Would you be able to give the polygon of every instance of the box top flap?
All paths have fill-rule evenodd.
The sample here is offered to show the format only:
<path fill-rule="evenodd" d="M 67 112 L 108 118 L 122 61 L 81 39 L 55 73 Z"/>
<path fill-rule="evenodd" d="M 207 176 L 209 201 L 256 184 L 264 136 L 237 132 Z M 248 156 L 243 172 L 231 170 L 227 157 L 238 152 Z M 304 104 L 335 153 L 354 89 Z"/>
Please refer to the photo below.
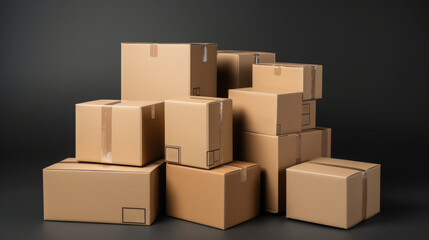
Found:
<path fill-rule="evenodd" d="M 380 166 L 379 164 L 370 163 L 364 162 L 347 160 L 331 158 L 324 157 L 320 157 L 310 161 L 309 162 L 326 164 L 334 166 L 350 168 L 360 169 L 364 171 Z"/>
<path fill-rule="evenodd" d="M 291 167 L 286 169 L 288 171 L 300 172 L 309 174 L 320 175 L 325 175 L 333 177 L 343 178 L 347 178 L 353 175 L 360 173 L 362 171 L 346 168 L 336 167 L 332 166 L 317 164 L 311 163 L 311 161 L 309 162 L 305 162 Z"/>
<path fill-rule="evenodd" d="M 276 89 L 260 88 L 256 88 L 248 87 L 250 88 L 245 88 L 229 89 L 229 91 L 234 92 L 249 92 L 259 94 L 268 94 L 273 95 L 271 94 L 280 95 L 299 94 L 302 95 L 302 92 L 289 93 L 285 93 L 285 91 L 284 90 Z"/>
<path fill-rule="evenodd" d="M 313 66 L 317 66 L 321 67 L 323 65 L 313 64 L 295 63 L 294 63 L 277 62 L 273 63 L 260 63 L 255 65 L 259 65 L 268 66 L 275 67 L 273 66 L 290 67 L 300 67 Z"/>
<path fill-rule="evenodd" d="M 189 103 L 204 104 L 220 102 L 232 101 L 232 100 L 227 98 L 223 98 L 209 97 L 190 96 L 188 97 L 184 97 L 166 100 L 165 102 L 174 103 Z"/>
<path fill-rule="evenodd" d="M 217 43 L 161 43 L 143 42 L 123 42 L 120 44 L 131 44 L 148 45 L 217 45 Z"/>
<path fill-rule="evenodd" d="M 142 167 L 123 166 L 119 165 L 112 165 L 95 163 L 91 163 L 79 162 L 72 158 L 68 158 L 64 160 L 47 167 L 43 170 L 54 170 L 77 171 L 89 171 L 112 172 L 119 172 L 142 173 L 150 173 L 159 166 L 163 164 L 164 160 L 159 160 L 155 162 Z"/>
<path fill-rule="evenodd" d="M 162 101 L 144 101 L 124 100 L 115 100 L 103 99 L 99 99 L 101 100 L 87 101 L 89 102 L 79 103 L 75 105 L 95 106 L 99 106 L 108 105 L 115 103 L 114 106 L 117 107 L 143 107 L 152 105 L 162 103 Z"/>
<path fill-rule="evenodd" d="M 218 53 L 225 54 L 242 55 L 250 55 L 261 54 L 259 55 L 268 54 L 275 54 L 271 52 L 252 51 L 240 50 L 218 50 Z"/>

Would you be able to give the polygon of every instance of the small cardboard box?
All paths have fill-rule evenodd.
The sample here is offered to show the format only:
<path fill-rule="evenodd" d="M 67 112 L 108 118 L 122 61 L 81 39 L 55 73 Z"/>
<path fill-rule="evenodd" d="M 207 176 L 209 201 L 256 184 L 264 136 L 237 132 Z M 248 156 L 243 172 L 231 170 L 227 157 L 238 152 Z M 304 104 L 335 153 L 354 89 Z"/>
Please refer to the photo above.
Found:
<path fill-rule="evenodd" d="M 152 101 L 129 101 L 107 100 L 98 100 L 76 104 L 76 159 L 79 161 L 105 163 L 138 166 L 142 166 L 158 159 L 163 158 L 164 150 L 164 103 Z"/>
<path fill-rule="evenodd" d="M 253 64 L 253 87 L 265 89 L 265 88 L 281 90 L 283 93 L 302 92 L 303 94 L 303 100 L 319 99 L 322 98 L 322 65 L 287 63 L 278 63 Z"/>
<path fill-rule="evenodd" d="M 181 44 L 177 43 L 121 43 L 121 97 L 125 100 L 163 100 L 194 95 L 209 96 L 216 97 L 217 67 L 217 44 L 207 43 L 185 43 Z"/>
<path fill-rule="evenodd" d="M 218 51 L 217 58 L 217 91 L 218 97 L 228 97 L 228 89 L 252 87 L 252 64 L 265 63 L 275 63 L 275 53 L 264 52 L 250 51 L 228 50 L 222 50 Z"/>
<path fill-rule="evenodd" d="M 243 88 L 241 89 L 233 89 L 229 90 L 229 98 L 233 100 L 234 129 L 239 130 L 271 135 L 280 135 L 295 132 L 300 132 L 302 124 L 302 112 L 303 108 L 302 103 L 302 93 L 287 93 L 285 94 L 276 90 L 265 90 L 250 88 Z"/>
<path fill-rule="evenodd" d="M 285 168 L 319 157 L 330 157 L 331 153 L 331 128 L 318 128 L 308 130 L 298 133 L 276 136 L 247 132 L 238 132 L 234 142 L 234 149 L 235 159 L 258 163 L 262 171 L 262 196 L 264 209 L 269 212 L 276 213 L 281 212 L 285 210 Z"/>
<path fill-rule="evenodd" d="M 369 163 L 336 159 L 328 158 L 317 158 L 317 159 L 291 167 L 286 170 L 287 185 L 286 189 L 287 193 L 286 217 L 345 229 L 352 227 L 361 221 L 369 218 L 380 212 L 380 173 L 381 165 Z"/>
<path fill-rule="evenodd" d="M 126 224 L 145 225 L 151 225 L 156 218 L 163 201 L 165 188 L 164 184 L 165 172 L 165 161 L 157 161 L 144 167 L 136 167 L 112 165 L 89 163 L 79 163 L 73 159 L 67 159 L 43 169 L 44 218 L 46 220 Z"/>
<path fill-rule="evenodd" d="M 167 164 L 166 183 L 166 211 L 167 215 L 178 218 L 221 229 L 226 229 L 255 217 L 260 214 L 260 169 L 257 164 L 244 162 L 235 161 L 228 164 L 212 169 L 208 170 L 189 167 L 172 164 Z"/>
<path fill-rule="evenodd" d="M 167 162 L 196 167 L 207 169 L 213 168 L 233 160 L 232 131 L 232 100 L 223 98 L 197 97 L 188 97 L 170 100 L 165 101 L 165 157 Z"/>
<path fill-rule="evenodd" d="M 311 129 L 316 127 L 316 100 L 306 100 L 308 101 L 303 101 L 302 116 L 302 130 Z"/>

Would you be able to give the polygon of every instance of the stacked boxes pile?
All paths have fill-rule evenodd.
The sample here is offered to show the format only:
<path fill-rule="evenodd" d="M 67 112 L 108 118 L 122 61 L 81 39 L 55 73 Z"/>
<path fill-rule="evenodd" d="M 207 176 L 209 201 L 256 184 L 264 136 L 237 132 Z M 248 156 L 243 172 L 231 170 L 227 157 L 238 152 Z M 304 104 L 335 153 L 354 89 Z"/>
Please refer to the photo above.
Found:
<path fill-rule="evenodd" d="M 287 212 L 285 217 L 343 228 L 348 228 L 379 212 L 380 165 L 331 158 L 331 129 L 316 126 L 316 100 L 322 98 L 322 65 L 277 63 L 274 53 L 242 51 L 217 51 L 217 44 L 203 43 L 171 44 L 145 43 L 121 43 L 121 100 L 98 100 L 76 104 L 76 156 L 51 165 L 43 170 L 44 194 L 44 219 L 48 220 L 150 225 L 163 210 L 169 216 L 221 229 L 226 229 L 258 216 L 262 209 L 271 213 Z"/>

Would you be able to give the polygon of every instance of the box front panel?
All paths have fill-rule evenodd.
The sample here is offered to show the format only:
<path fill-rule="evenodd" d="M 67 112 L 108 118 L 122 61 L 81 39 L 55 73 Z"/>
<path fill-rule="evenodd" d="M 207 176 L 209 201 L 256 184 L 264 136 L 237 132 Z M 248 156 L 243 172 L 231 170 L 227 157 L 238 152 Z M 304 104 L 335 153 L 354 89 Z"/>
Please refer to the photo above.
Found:
<path fill-rule="evenodd" d="M 303 92 L 304 90 L 304 69 L 301 67 L 288 67 L 277 65 L 253 65 L 253 87 L 257 89 L 275 89 L 284 90 L 284 93 Z"/>
<path fill-rule="evenodd" d="M 101 119 L 102 117 L 101 106 L 94 106 L 76 105 L 76 157 L 79 161 L 83 161 L 98 162 L 101 160 L 102 148 L 102 144 L 101 140 L 102 132 Z"/>
<path fill-rule="evenodd" d="M 191 56 L 190 45 L 184 44 L 141 44 L 123 43 L 121 46 L 121 98 L 124 100 L 164 100 L 178 97 L 189 96 L 191 91 Z"/>

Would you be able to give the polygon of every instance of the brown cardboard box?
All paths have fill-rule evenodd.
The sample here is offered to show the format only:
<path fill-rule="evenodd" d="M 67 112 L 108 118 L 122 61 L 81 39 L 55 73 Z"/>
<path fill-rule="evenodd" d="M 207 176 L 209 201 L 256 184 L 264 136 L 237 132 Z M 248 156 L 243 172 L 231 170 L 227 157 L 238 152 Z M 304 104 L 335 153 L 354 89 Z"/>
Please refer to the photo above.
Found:
<path fill-rule="evenodd" d="M 234 108 L 233 107 L 234 121 L 234 129 L 239 130 L 272 135 L 278 135 L 295 132 L 300 132 L 302 124 L 302 93 L 293 93 L 285 94 L 280 91 L 274 90 L 265 90 L 250 88 L 244 88 L 240 89 L 233 89 L 229 90 L 229 98 L 233 100 Z"/>
<path fill-rule="evenodd" d="M 233 160 L 232 145 L 232 100 L 223 98 L 197 97 L 187 97 L 183 98 L 175 99 L 165 101 L 165 157 L 167 162 L 208 169 L 224 164 Z"/>
<path fill-rule="evenodd" d="M 121 43 L 121 98 L 127 100 L 162 100 L 193 95 L 210 96 L 216 97 L 217 48 L 217 44 L 205 43 L 185 43 L 181 44 L 175 43 Z"/>
<path fill-rule="evenodd" d="M 178 218 L 222 229 L 226 229 L 250 219 L 260 214 L 260 169 L 257 164 L 244 162 L 234 161 L 234 162 L 208 170 L 189 167 L 172 164 L 167 164 L 166 191 L 166 209 L 167 215 Z"/>
<path fill-rule="evenodd" d="M 322 98 L 322 65 L 287 63 L 271 63 L 257 64 L 253 65 L 253 87 L 265 89 L 265 88 L 282 90 L 284 93 L 303 92 L 303 100 L 318 99 Z"/>
<path fill-rule="evenodd" d="M 275 63 L 275 53 L 264 52 L 250 51 L 227 50 L 217 51 L 217 97 L 228 97 L 228 89 L 252 87 L 252 64 L 263 63 Z"/>
<path fill-rule="evenodd" d="M 44 215 L 44 220 L 91 222 L 145 225 L 151 225 L 156 218 L 161 207 L 164 188 L 162 184 L 165 171 L 164 161 L 157 161 L 144 167 L 135 167 L 88 163 L 79 163 L 73 159 L 67 159 L 43 169 Z"/>
<path fill-rule="evenodd" d="M 348 229 L 363 220 L 372 217 L 380 211 L 380 172 L 381 166 L 376 164 L 352 161 L 328 158 L 317 158 L 317 159 L 291 167 L 286 170 L 287 184 L 287 194 L 286 217 L 336 227 Z"/>
<path fill-rule="evenodd" d="M 298 163 L 310 160 L 319 157 L 330 157 L 331 153 L 331 129 L 327 128 L 317 128 L 315 129 L 305 130 L 301 133 L 297 133 L 284 135 L 276 136 L 247 132 L 238 132 L 234 146 L 235 159 L 258 163 L 262 171 L 262 186 L 263 204 L 266 211 L 275 213 L 285 211 L 285 168 L 292 166 Z"/>
<path fill-rule="evenodd" d="M 163 157 L 164 137 L 164 103 L 152 101 L 129 101 L 107 100 L 98 100 L 76 104 L 76 157 L 79 161 L 141 166 L 154 161 Z"/>
<path fill-rule="evenodd" d="M 311 129 L 316 127 L 316 100 L 306 100 L 308 101 L 303 101 L 302 116 L 302 130 Z"/>

